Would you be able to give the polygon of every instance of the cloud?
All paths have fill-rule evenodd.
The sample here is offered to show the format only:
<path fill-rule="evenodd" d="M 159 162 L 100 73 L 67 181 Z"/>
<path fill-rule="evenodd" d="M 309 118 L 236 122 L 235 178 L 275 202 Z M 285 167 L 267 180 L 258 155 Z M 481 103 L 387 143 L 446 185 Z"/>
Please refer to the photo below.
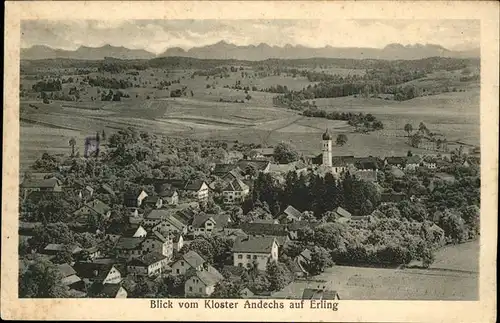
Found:
<path fill-rule="evenodd" d="M 331 46 L 348 47 L 383 47 L 390 43 L 412 44 L 417 43 L 428 43 L 439 44 L 447 48 L 480 47 L 480 27 L 479 20 L 305 20 L 187 20 L 108 20 L 104 21 L 90 20 L 55 21 L 45 20 L 37 20 L 23 21 L 21 25 L 21 43 L 23 47 L 42 44 L 57 48 L 74 49 L 81 45 L 94 47 L 108 44 L 133 48 L 143 48 L 158 54 L 169 47 L 180 47 L 187 49 L 215 43 L 221 40 L 239 45 L 244 45 L 264 43 L 281 46 L 287 44 L 317 47 Z"/>

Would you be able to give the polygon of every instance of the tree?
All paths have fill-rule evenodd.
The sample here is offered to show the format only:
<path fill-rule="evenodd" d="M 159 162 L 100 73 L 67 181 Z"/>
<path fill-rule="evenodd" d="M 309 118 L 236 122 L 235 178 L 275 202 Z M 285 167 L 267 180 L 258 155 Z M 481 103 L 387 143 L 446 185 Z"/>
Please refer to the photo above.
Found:
<path fill-rule="evenodd" d="M 410 134 L 413 130 L 413 128 L 411 124 L 407 123 L 406 125 L 405 123 L 404 130 L 406 133 L 407 131 L 407 136 L 410 137 Z"/>
<path fill-rule="evenodd" d="M 412 157 L 413 155 L 411 150 L 408 150 L 407 155 L 407 157 Z"/>
<path fill-rule="evenodd" d="M 187 277 L 184 275 L 167 275 L 163 280 L 158 288 L 157 293 L 157 297 L 183 297 L 185 292 L 184 288 Z"/>
<path fill-rule="evenodd" d="M 430 265 L 434 262 L 435 258 L 435 257 L 431 244 L 423 240 L 421 240 L 416 249 L 416 258 L 421 260 L 424 268 L 429 268 Z"/>
<path fill-rule="evenodd" d="M 213 298 L 230 299 L 234 299 L 241 298 L 241 292 L 242 288 L 241 284 L 234 282 L 226 280 L 223 280 L 215 285 L 214 290 L 214 292 L 210 295 L 212 299 Z"/>
<path fill-rule="evenodd" d="M 50 223 L 48 224 L 35 227 L 33 236 L 30 240 L 30 245 L 35 249 L 39 249 L 44 247 L 50 243 L 56 243 L 60 244 L 69 245 L 74 244 L 74 240 L 73 233 L 66 224 L 62 223 Z"/>
<path fill-rule="evenodd" d="M 413 147 L 418 148 L 420 146 L 422 139 L 421 135 L 420 135 L 417 133 L 410 137 L 410 145 Z"/>
<path fill-rule="evenodd" d="M 193 240 L 190 244 L 183 247 L 180 252 L 184 254 L 191 250 L 196 252 L 208 262 L 212 262 L 213 260 L 213 256 L 214 252 L 213 247 L 210 242 L 203 238 L 195 238 L 197 239 Z"/>
<path fill-rule="evenodd" d="M 72 137 L 69 141 L 69 144 L 71 148 L 71 157 L 74 157 L 75 155 L 75 150 L 76 140 L 73 138 Z"/>
<path fill-rule="evenodd" d="M 70 249 L 66 247 L 62 250 L 58 251 L 54 259 L 53 260 L 54 263 L 61 264 L 65 263 L 67 264 L 71 264 L 73 261 L 73 255 Z"/>
<path fill-rule="evenodd" d="M 67 287 L 62 284 L 63 276 L 56 266 L 47 259 L 37 258 L 33 264 L 29 265 L 26 271 L 21 274 L 19 284 L 19 295 L 23 298 L 63 298 L 69 296 Z"/>
<path fill-rule="evenodd" d="M 154 298 L 158 292 L 158 288 L 156 284 L 143 277 L 139 277 L 136 282 L 136 284 L 131 293 L 129 297 L 134 298 Z"/>
<path fill-rule="evenodd" d="M 47 193 L 49 194 L 43 194 L 39 199 L 35 200 L 27 199 L 23 204 L 23 217 L 28 221 L 47 223 L 53 223 L 63 221 L 66 219 L 67 215 L 65 208 L 66 203 L 63 200 L 60 195 L 53 194 Z"/>
<path fill-rule="evenodd" d="M 371 214 L 371 213 L 373 210 L 373 204 L 368 200 L 369 199 L 365 200 L 361 206 L 360 211 L 361 215 L 366 215 Z"/>
<path fill-rule="evenodd" d="M 346 135 L 344 134 L 339 134 L 336 139 L 336 144 L 340 146 L 342 146 L 346 144 L 348 140 Z"/>
<path fill-rule="evenodd" d="M 269 281 L 271 291 L 275 291 L 280 290 L 290 283 L 291 279 L 291 276 L 289 271 L 284 264 L 274 261 L 269 261 L 267 265 L 266 272 L 266 276 Z"/>
<path fill-rule="evenodd" d="M 480 229 L 479 222 L 480 224 L 480 209 L 475 205 L 464 206 L 460 211 L 461 211 L 461 216 L 465 222 L 469 230 L 469 238 L 475 238 L 479 235 Z"/>
<path fill-rule="evenodd" d="M 293 162 L 298 160 L 299 158 L 299 154 L 291 144 L 283 142 L 280 142 L 274 149 L 274 158 L 277 162 L 281 164 L 285 164 Z"/>
<path fill-rule="evenodd" d="M 439 225 L 444 231 L 447 238 L 453 243 L 458 243 L 462 242 L 467 239 L 467 234 L 464 221 L 458 213 L 453 209 L 446 209 L 443 213 L 439 220 Z"/>
<path fill-rule="evenodd" d="M 311 260 L 308 267 L 310 275 L 316 275 L 322 273 L 325 269 L 333 264 L 330 254 L 327 249 L 326 249 L 322 247 L 316 247 L 312 250 L 311 255 Z"/>
<path fill-rule="evenodd" d="M 420 122 L 419 127 L 419 131 L 423 133 L 424 135 L 428 130 L 426 126 L 423 122 Z"/>

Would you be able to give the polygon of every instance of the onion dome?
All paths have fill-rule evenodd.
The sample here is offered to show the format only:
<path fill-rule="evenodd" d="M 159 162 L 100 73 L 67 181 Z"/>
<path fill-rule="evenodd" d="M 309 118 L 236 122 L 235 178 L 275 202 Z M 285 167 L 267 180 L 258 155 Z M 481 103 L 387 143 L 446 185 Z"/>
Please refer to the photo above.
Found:
<path fill-rule="evenodd" d="M 324 134 L 323 132 L 322 139 L 325 140 L 331 140 L 331 136 L 327 128 Z"/>

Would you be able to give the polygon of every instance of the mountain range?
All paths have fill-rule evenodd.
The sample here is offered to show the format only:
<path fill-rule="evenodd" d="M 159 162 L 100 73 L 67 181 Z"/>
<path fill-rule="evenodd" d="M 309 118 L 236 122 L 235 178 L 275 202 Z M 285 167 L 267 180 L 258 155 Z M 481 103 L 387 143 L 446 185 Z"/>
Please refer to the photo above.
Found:
<path fill-rule="evenodd" d="M 325 58 L 370 59 L 399 60 L 411 60 L 432 57 L 473 58 L 478 58 L 480 54 L 479 48 L 467 50 L 449 50 L 439 45 L 429 44 L 402 45 L 397 43 L 388 45 L 383 48 L 341 47 L 326 46 L 321 48 L 314 48 L 297 45 L 293 46 L 288 44 L 282 47 L 269 45 L 264 43 L 257 45 L 240 46 L 221 41 L 215 44 L 199 47 L 194 47 L 188 50 L 177 47 L 169 48 L 164 52 L 158 55 L 142 49 L 132 49 L 107 45 L 100 47 L 88 47 L 82 46 L 73 51 L 69 50 L 55 49 L 42 45 L 38 45 L 21 49 L 21 59 L 32 60 L 38 59 L 57 58 L 94 60 L 101 60 L 107 57 L 122 59 L 149 59 L 157 57 L 169 57 L 176 56 L 203 59 L 231 59 L 257 61 L 273 58 L 280 59 L 301 59 L 318 57 Z"/>
<path fill-rule="evenodd" d="M 131 49 L 123 47 L 117 47 L 109 45 L 105 45 L 101 47 L 91 47 L 81 46 L 75 50 L 54 49 L 50 47 L 42 45 L 36 45 L 29 48 L 21 48 L 21 59 L 31 60 L 40 59 L 47 59 L 60 58 L 71 59 L 94 60 L 102 60 L 106 57 L 109 57 L 121 59 L 148 59 L 155 58 L 157 55 L 142 49 Z"/>

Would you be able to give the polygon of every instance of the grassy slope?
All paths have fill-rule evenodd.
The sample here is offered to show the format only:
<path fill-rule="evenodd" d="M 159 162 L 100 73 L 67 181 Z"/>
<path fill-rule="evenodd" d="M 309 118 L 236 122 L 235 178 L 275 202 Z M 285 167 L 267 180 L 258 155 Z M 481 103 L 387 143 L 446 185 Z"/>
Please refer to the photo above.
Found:
<path fill-rule="evenodd" d="M 91 96 L 97 96 L 97 88 L 86 87 L 82 92 L 82 102 L 54 102 L 47 106 L 35 100 L 39 109 L 29 108 L 29 101 L 21 102 L 22 117 L 79 131 L 81 137 L 103 130 L 110 131 L 119 127 L 134 126 L 141 130 L 165 134 L 175 134 L 202 139 L 206 138 L 259 143 L 265 145 L 273 145 L 281 141 L 291 142 L 304 154 L 317 154 L 321 148 L 320 134 L 327 128 L 334 134 L 345 133 L 348 137 L 348 143 L 341 147 L 334 147 L 334 155 L 352 154 L 381 156 L 406 154 L 409 149 L 402 129 L 405 123 L 412 123 L 415 129 L 422 120 L 433 131 L 440 131 L 450 140 L 459 140 L 473 144 L 479 144 L 479 89 L 471 84 L 466 92 L 447 93 L 400 102 L 378 99 L 368 99 L 349 97 L 315 100 L 317 105 L 329 111 L 346 111 L 371 113 L 384 122 L 385 130 L 367 134 L 354 133 L 352 128 L 342 122 L 317 118 L 303 118 L 294 111 L 272 107 L 272 98 L 276 94 L 250 91 L 252 99 L 243 103 L 227 103 L 219 102 L 220 97 L 226 100 L 243 100 L 247 94 L 242 91 L 223 88 L 225 84 L 232 85 L 239 79 L 243 86 L 254 84 L 260 87 L 282 84 L 298 89 L 308 85 L 307 80 L 299 77 L 273 76 L 265 78 L 241 78 L 241 71 L 231 73 L 229 78 L 207 80 L 202 76 L 191 77 L 193 70 L 170 71 L 156 69 L 138 72 L 137 81 L 133 80 L 134 76 L 123 74 L 93 73 L 92 76 L 102 76 L 128 79 L 147 88 L 132 88 L 126 90 L 132 97 L 121 102 L 89 101 Z M 37 136 L 28 136 L 21 132 L 24 156 L 37 155 L 38 143 L 48 142 L 44 147 L 58 152 L 67 147 L 68 138 L 60 139 L 55 143 L 50 130 L 45 129 Z M 170 81 L 179 79 L 182 83 L 171 85 L 170 89 L 188 86 L 188 96 L 174 99 L 168 97 L 169 91 L 154 89 L 155 85 L 163 80 Z M 35 81 L 22 80 L 24 87 L 29 88 Z M 427 79 L 443 77 L 438 73 L 433 73 Z M 79 107 L 96 107 L 102 110 L 79 109 Z M 66 91 L 77 83 L 63 85 Z M 206 88 L 206 84 L 215 84 L 217 88 Z M 415 152 L 426 152 L 422 150 L 411 149 Z M 252 70 L 244 70 L 253 76 Z M 150 101 L 144 98 L 150 94 Z"/>
<path fill-rule="evenodd" d="M 436 254 L 436 260 L 430 270 L 408 269 L 403 270 L 395 269 L 369 268 L 342 266 L 335 266 L 330 268 L 324 273 L 315 277 L 315 279 L 327 282 L 314 284 L 326 285 L 338 291 L 340 298 L 350 300 L 476 300 L 478 296 L 478 276 L 477 265 L 479 257 L 479 245 L 477 241 L 459 245 L 445 247 Z M 288 286 L 282 291 L 277 293 L 277 296 L 295 294 L 300 293 L 304 287 L 315 285 L 301 281 L 296 281 Z M 440 269 L 475 271 L 475 273 L 467 273 Z M 471 259 L 476 259 L 476 262 L 471 262 Z"/>

